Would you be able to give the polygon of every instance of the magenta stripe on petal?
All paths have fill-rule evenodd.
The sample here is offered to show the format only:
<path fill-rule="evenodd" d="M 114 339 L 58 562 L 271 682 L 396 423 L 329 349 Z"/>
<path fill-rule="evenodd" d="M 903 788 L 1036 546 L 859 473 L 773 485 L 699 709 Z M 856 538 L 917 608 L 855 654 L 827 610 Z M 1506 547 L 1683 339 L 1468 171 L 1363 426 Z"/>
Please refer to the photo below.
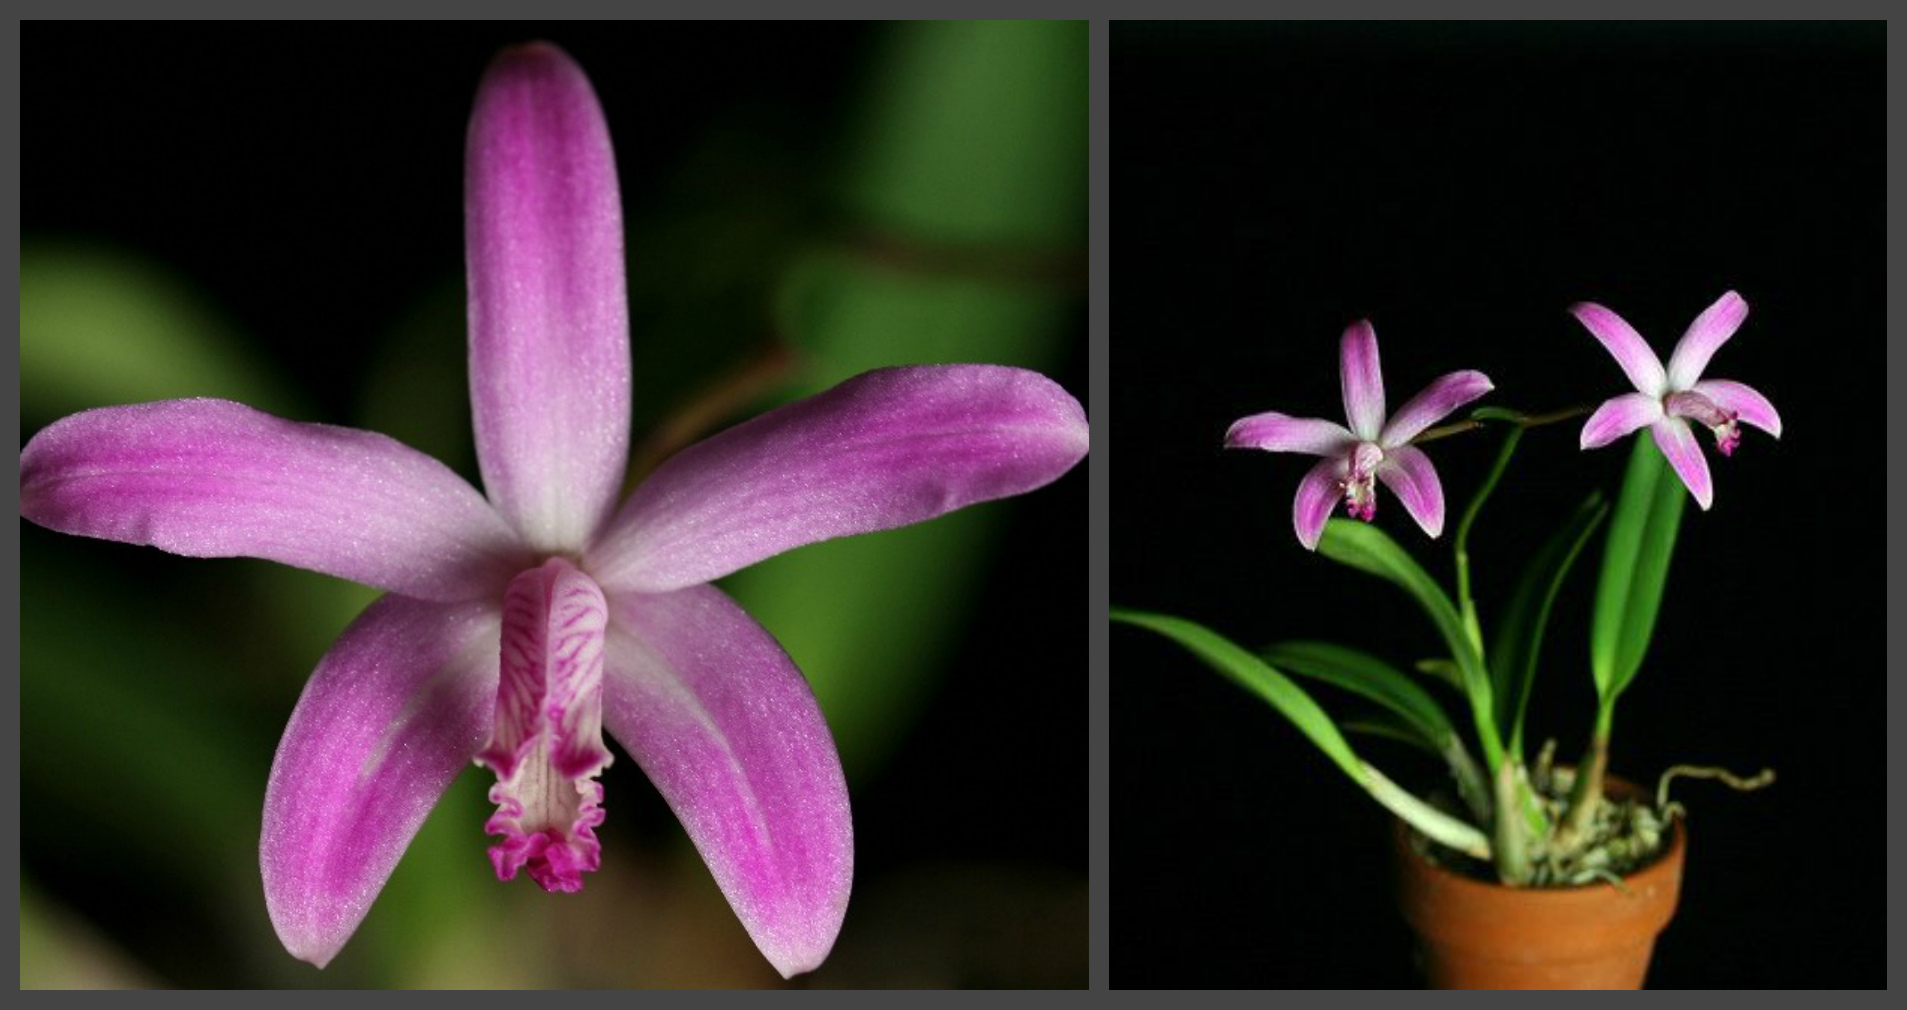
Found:
<path fill-rule="evenodd" d="M 1640 393 L 1627 393 L 1607 400 L 1596 410 L 1584 425 L 1579 438 L 1580 449 L 1599 448 L 1652 423 L 1664 415 L 1660 400 Z"/>
<path fill-rule="evenodd" d="M 1445 501 L 1438 475 L 1427 455 L 1415 447 L 1405 445 L 1387 450 L 1385 458 L 1377 469 L 1377 476 L 1399 499 L 1405 509 L 1429 537 L 1440 537 L 1445 517 Z"/>
<path fill-rule="evenodd" d="M 1353 433 L 1361 440 L 1376 441 L 1384 423 L 1386 410 L 1385 394 L 1376 338 L 1371 323 L 1360 319 L 1348 327 L 1342 336 L 1340 352 L 1341 387 L 1347 420 Z"/>
<path fill-rule="evenodd" d="M 1334 422 L 1319 419 L 1293 418 L 1278 412 L 1267 412 L 1240 419 L 1231 426 L 1226 435 L 1225 445 L 1230 448 L 1249 448 L 1270 451 L 1291 452 L 1322 456 L 1343 453 L 1357 440 L 1348 429 Z"/>
<path fill-rule="evenodd" d="M 1639 392 L 1658 397 L 1666 390 L 1667 377 L 1660 360 L 1639 334 L 1614 312 L 1600 305 L 1585 302 L 1572 306 L 1569 310 L 1611 354 Z"/>
<path fill-rule="evenodd" d="M 669 460 L 635 491 L 599 545 L 590 550 L 588 567 L 608 591 L 664 591 L 704 583 L 776 554 L 809 543 L 920 522 L 973 503 L 1019 494 L 1047 484 L 1077 464 L 1088 450 L 1088 427 L 1081 405 L 1061 387 L 1035 372 L 986 364 L 889 368 L 866 373 L 822 393 L 763 415 L 690 447 Z"/>
<path fill-rule="evenodd" d="M 1679 477 L 1702 509 L 1709 509 L 1712 502 L 1712 485 L 1708 465 L 1695 435 L 1686 422 L 1680 419 L 1666 416 L 1652 423 L 1651 429 L 1655 442 Z"/>
<path fill-rule="evenodd" d="M 323 967 L 355 931 L 422 822 L 458 773 L 466 768 L 489 731 L 496 684 L 498 623 L 493 603 L 435 604 L 385 595 L 354 622 L 328 652 L 306 686 L 278 748 L 267 787 L 261 841 L 261 864 L 268 914 L 282 942 L 293 955 Z"/>
<path fill-rule="evenodd" d="M 620 197 L 611 143 L 601 109 L 583 72 L 562 50 L 542 42 L 507 49 L 491 63 L 479 90 L 467 140 L 465 207 L 469 296 L 470 379 L 477 446 L 485 487 L 496 506 L 536 549 L 547 552 L 579 550 L 613 509 L 628 454 L 630 367 Z"/>
<path fill-rule="evenodd" d="M 436 600 L 468 599 L 498 593 L 526 557 L 514 535 L 476 491 L 441 463 L 384 435 L 339 427 L 286 421 L 230 401 L 195 399 L 96 409 L 64 418 L 38 433 L 21 452 L 22 514 L 35 523 L 65 533 L 145 545 L 192 557 L 258 556 L 407 595 Z"/>
<path fill-rule="evenodd" d="M 1782 432 L 1781 419 L 1772 404 L 1759 392 L 1744 384 L 1728 380 L 1711 379 L 1698 382 L 1690 390 L 1704 396 L 1723 409 L 1736 413 L 1740 419 L 1778 438 Z"/>
<path fill-rule="evenodd" d="M 843 921 L 853 876 L 853 831 L 845 781 L 828 727 L 804 678 L 770 635 L 719 590 L 702 585 L 667 594 L 613 594 L 605 702 L 606 726 L 646 773 L 677 815 L 752 939 L 784 977 L 812 970 L 827 957 Z"/>
<path fill-rule="evenodd" d="M 1326 458 L 1315 465 L 1300 482 L 1294 502 L 1293 517 L 1296 534 L 1301 544 L 1308 550 L 1315 550 L 1322 531 L 1334 508 L 1343 495 L 1342 481 L 1348 468 L 1343 458 Z"/>
<path fill-rule="evenodd" d="M 1739 328 L 1748 313 L 1748 305 L 1737 293 L 1729 291 L 1696 318 L 1674 349 L 1667 366 L 1668 381 L 1673 389 L 1687 389 L 1700 378 L 1712 356 Z"/>
<path fill-rule="evenodd" d="M 1444 375 L 1434 381 L 1391 416 L 1381 432 L 1380 444 L 1386 447 L 1403 445 L 1459 408 L 1483 396 L 1494 388 L 1488 377 L 1479 371 L 1465 370 Z"/>

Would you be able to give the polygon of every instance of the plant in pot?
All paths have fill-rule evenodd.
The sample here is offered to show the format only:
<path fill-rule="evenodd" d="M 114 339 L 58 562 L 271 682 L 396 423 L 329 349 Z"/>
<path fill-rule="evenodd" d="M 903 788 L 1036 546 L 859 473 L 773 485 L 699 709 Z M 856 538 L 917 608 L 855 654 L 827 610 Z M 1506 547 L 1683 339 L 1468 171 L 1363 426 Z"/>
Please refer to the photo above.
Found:
<path fill-rule="evenodd" d="M 1780 416 L 1764 396 L 1742 383 L 1703 377 L 1709 359 L 1747 317 L 1746 301 L 1729 291 L 1692 322 L 1665 365 L 1627 322 L 1602 306 L 1582 302 L 1569 310 L 1615 359 L 1633 387 L 1596 407 L 1529 413 L 1489 405 L 1438 427 L 1439 422 L 1494 389 L 1481 371 L 1453 371 L 1388 414 L 1374 331 L 1366 321 L 1352 324 L 1340 342 L 1340 377 L 1348 425 L 1269 412 L 1240 419 L 1227 432 L 1226 446 L 1318 456 L 1297 490 L 1293 522 L 1301 547 L 1393 584 L 1423 609 L 1446 652 L 1415 664 L 1416 678 L 1376 655 L 1343 645 L 1296 638 L 1254 652 L 1189 619 L 1115 607 L 1112 619 L 1165 636 L 1272 705 L 1371 797 L 1395 814 L 1400 907 L 1420 939 L 1429 983 L 1444 988 L 1638 988 L 1657 937 L 1674 912 L 1686 843 L 1678 809 L 1666 796 L 1674 775 L 1712 776 L 1744 790 L 1772 782 L 1771 771 L 1746 780 L 1717 769 L 1676 765 L 1650 793 L 1608 773 L 1616 704 L 1642 666 L 1660 604 L 1685 503 L 1711 506 L 1714 488 L 1697 429 L 1708 429 L 1723 457 L 1738 448 L 1743 423 L 1779 438 Z M 1577 448 L 1588 451 L 1629 439 L 1630 459 L 1612 504 L 1600 490 L 1590 492 L 1526 563 L 1488 635 L 1473 592 L 1468 543 L 1477 519 L 1506 472 L 1526 431 L 1584 417 Z M 1555 761 L 1555 743 L 1526 747 L 1525 719 L 1553 606 L 1564 583 L 1600 532 L 1603 540 L 1590 627 L 1590 663 L 1597 701 L 1581 757 L 1573 766 Z M 1431 539 L 1443 534 L 1446 504 L 1437 472 L 1420 445 L 1457 434 L 1495 431 L 1502 437 L 1494 462 L 1458 518 L 1452 539 L 1454 594 L 1373 521 L 1380 484 Z M 1345 733 L 1358 732 L 1414 743 L 1443 762 L 1455 795 L 1421 796 L 1394 781 L 1354 750 Z M 1298 681 L 1325 684 L 1370 703 L 1363 717 L 1339 723 Z M 1451 687 L 1470 717 L 1463 729 L 1421 678 Z M 1330 518 L 1340 500 L 1352 518 Z"/>

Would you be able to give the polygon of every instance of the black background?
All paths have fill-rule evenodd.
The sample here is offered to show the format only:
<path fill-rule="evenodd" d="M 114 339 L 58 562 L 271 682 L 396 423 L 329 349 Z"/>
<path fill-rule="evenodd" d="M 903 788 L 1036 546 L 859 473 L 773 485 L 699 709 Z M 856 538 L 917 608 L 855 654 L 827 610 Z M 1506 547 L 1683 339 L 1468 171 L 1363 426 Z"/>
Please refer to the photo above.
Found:
<path fill-rule="evenodd" d="M 1787 430 L 1779 442 L 1750 429 L 1732 460 L 1709 453 L 1716 491 L 1712 512 L 1687 509 L 1652 652 L 1617 710 L 1612 770 L 1646 782 L 1678 761 L 1779 772 L 1775 787 L 1750 796 L 1683 781 L 1691 838 L 1681 911 L 1658 943 L 1651 986 L 1881 986 L 1884 826 L 1882 607 L 1883 31 L 1881 24 L 1150 25 L 1112 25 L 1113 169 L 1113 603 L 1191 617 L 1248 646 L 1300 636 L 1356 644 L 1402 665 L 1437 650 L 1427 621 L 1396 589 L 1302 551 L 1290 527 L 1291 500 L 1308 458 L 1220 449 L 1229 422 L 1265 410 L 1341 420 L 1336 340 L 1350 320 L 1373 320 L 1392 407 L 1440 373 L 1477 367 L 1496 381 L 1490 403 L 1533 411 L 1596 403 L 1630 388 L 1610 356 L 1563 310 L 1578 300 L 1602 301 L 1629 320 L 1664 358 L 1689 321 L 1727 289 L 1739 290 L 1752 312 L 1707 373 L 1753 384 L 1776 404 Z M 1385 815 L 1273 711 L 1152 633 L 1115 626 L 1112 642 L 1112 978 L 1114 985 L 1416 985 L 1408 933 L 1392 907 Z M 1627 448 L 1577 451 L 1580 422 L 1531 431 L 1471 540 L 1485 622 L 1522 559 L 1590 488 L 1615 489 Z M 1556 609 L 1528 729 L 1577 754 L 1594 711 L 1586 644 L 1594 545 Z M 1495 451 L 1494 437 L 1465 435 L 1430 446 L 1455 518 Z M 1377 520 L 1441 578 L 1449 579 L 1448 541 L 1429 543 L 1383 490 Z M 1356 737 L 1359 752 L 1403 782 L 1425 789 L 1439 773 L 1413 751 Z M 1340 717 L 1356 707 L 1322 689 L 1314 694 Z"/>
<path fill-rule="evenodd" d="M 104 241 L 159 259 L 265 344 L 256 350 L 282 375 L 295 376 L 319 421 L 352 425 L 366 371 L 395 321 L 438 290 L 462 290 L 464 128 L 482 70 L 500 47 L 538 37 L 557 41 L 585 68 L 602 100 L 615 142 L 629 238 L 637 436 L 677 401 L 646 362 L 667 358 L 670 377 L 704 381 L 770 339 L 772 285 L 790 254 L 847 226 L 830 175 L 853 154 L 843 144 L 885 29 L 867 25 L 510 25 L 41 26 L 27 33 L 23 80 L 22 235 L 36 239 Z M 1060 929 L 1015 920 L 1010 898 L 988 922 L 924 922 L 918 935 L 958 934 L 934 977 L 963 984 L 1085 984 L 1086 750 L 1084 643 L 1061 633 L 1084 587 L 1085 466 L 1064 481 L 1017 503 L 971 613 L 971 633 L 949 657 L 942 689 L 882 768 L 854 781 L 857 899 L 834 960 L 883 947 L 866 909 L 886 884 L 991 865 L 1057 885 Z M 177 956 L 177 919 L 142 881 L 105 864 L 65 856 L 60 796 L 34 793 L 22 867 L 175 983 L 229 985 L 217 955 Z M 679 842 L 680 830 L 630 762 L 619 762 L 620 824 L 628 843 L 658 847 Z M 281 701 L 244 729 L 260 759 L 247 773 L 262 794 L 271 754 L 307 669 L 261 671 L 282 681 Z M 208 563 L 131 559 L 129 549 L 76 543 L 22 523 L 29 549 L 114 551 L 104 565 L 203 566 Z M 1075 316 L 1079 348 L 1055 377 L 1084 401 L 1084 304 Z M 760 209 L 741 235 L 759 248 L 740 251 L 707 221 L 734 226 L 737 204 Z M 906 964 L 867 965 L 855 976 L 817 974 L 812 980 L 905 977 Z M 441 361 L 463 375 L 460 327 Z M 726 255 L 719 277 L 695 269 L 696 255 Z M 699 334 L 692 352 L 668 345 L 685 329 Z M 53 418 L 24 418 L 23 439 Z M 480 866 L 483 841 L 472 827 L 472 861 Z M 470 457 L 452 464 L 475 479 Z"/>

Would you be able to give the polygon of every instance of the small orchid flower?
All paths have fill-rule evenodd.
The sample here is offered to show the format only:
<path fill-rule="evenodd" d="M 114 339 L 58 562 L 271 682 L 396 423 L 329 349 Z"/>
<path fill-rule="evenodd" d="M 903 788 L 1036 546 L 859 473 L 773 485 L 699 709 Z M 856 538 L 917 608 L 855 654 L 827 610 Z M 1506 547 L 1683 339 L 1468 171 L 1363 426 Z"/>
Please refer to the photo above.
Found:
<path fill-rule="evenodd" d="M 1637 390 L 1605 401 L 1587 421 L 1579 437 L 1582 450 L 1604 446 L 1647 425 L 1658 447 L 1703 510 L 1712 504 L 1712 483 L 1707 463 L 1686 420 L 1694 420 L 1710 429 L 1723 456 L 1730 456 L 1740 442 L 1739 422 L 1744 421 L 1778 438 L 1782 427 L 1778 413 L 1762 394 L 1740 382 L 1701 378 L 1710 358 L 1737 330 L 1748 314 L 1747 302 L 1731 290 L 1697 317 L 1675 347 L 1666 369 L 1640 335 L 1616 313 L 1594 303 L 1578 303 L 1569 311 L 1604 345 Z"/>
<path fill-rule="evenodd" d="M 1089 434 L 1081 404 L 1044 376 L 988 365 L 903 367 L 871 372 L 705 440 L 668 459 L 617 508 L 629 445 L 631 383 L 619 188 L 606 122 L 584 72 L 558 48 L 538 43 L 505 50 L 486 71 L 469 128 L 466 179 L 471 389 L 477 450 L 488 500 L 441 463 L 378 433 L 281 420 L 226 400 L 182 400 L 84 411 L 45 428 L 22 451 L 22 515 L 59 532 L 147 545 L 194 557 L 257 556 L 349 579 L 388 591 L 347 629 L 317 667 L 291 717 L 266 786 L 260 861 L 269 916 L 289 952 L 323 967 L 352 935 L 430 809 L 472 761 L 494 773 L 491 860 L 500 880 L 524 871 L 548 891 L 575 891 L 599 864 L 607 731 L 642 768 L 680 819 L 752 939 L 784 976 L 815 969 L 829 953 L 845 913 L 854 863 L 848 794 L 833 740 L 806 681 L 774 639 L 711 581 L 808 542 L 905 525 L 1046 485 L 1084 458 Z"/>
<path fill-rule="evenodd" d="M 1370 522 L 1377 511 L 1374 478 L 1388 486 L 1427 535 L 1438 538 L 1443 527 L 1445 506 L 1439 478 L 1429 458 L 1409 441 L 1449 414 L 1494 388 L 1484 373 L 1469 370 L 1450 373 L 1434 381 L 1388 418 L 1375 333 L 1368 321 L 1359 320 L 1346 329 L 1341 342 L 1341 386 L 1349 428 L 1327 420 L 1295 418 L 1273 411 L 1241 418 L 1226 432 L 1226 447 L 1301 453 L 1323 457 L 1300 482 L 1294 506 L 1294 528 L 1303 547 L 1314 550 L 1333 505 L 1341 498 L 1351 516 Z"/>

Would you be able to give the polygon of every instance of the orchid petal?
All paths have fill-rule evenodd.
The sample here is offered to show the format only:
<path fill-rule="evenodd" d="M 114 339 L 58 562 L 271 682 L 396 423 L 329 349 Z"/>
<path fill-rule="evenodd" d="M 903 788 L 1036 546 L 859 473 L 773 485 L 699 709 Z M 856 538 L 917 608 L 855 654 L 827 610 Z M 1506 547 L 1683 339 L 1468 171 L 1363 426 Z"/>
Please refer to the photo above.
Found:
<path fill-rule="evenodd" d="M 1580 448 L 1585 450 L 1602 447 L 1663 417 L 1664 411 L 1660 400 L 1638 392 L 1619 395 L 1604 402 L 1585 423 L 1579 438 Z"/>
<path fill-rule="evenodd" d="M 322 660 L 304 690 L 277 751 L 266 792 L 261 843 L 261 867 L 269 915 L 281 941 L 293 955 L 324 967 L 352 935 L 430 810 L 481 745 L 489 729 L 495 697 L 499 631 L 493 603 L 432 604 L 390 594 L 377 601 L 348 628 Z"/>
<path fill-rule="evenodd" d="M 1434 539 L 1440 536 L 1444 524 L 1445 502 L 1439 478 L 1434 466 L 1423 451 L 1413 446 L 1403 445 L 1387 450 L 1384 461 L 1377 467 L 1376 475 L 1399 499 L 1405 509 L 1427 535 Z"/>
<path fill-rule="evenodd" d="M 1315 550 L 1323 529 L 1334 507 L 1343 494 L 1343 480 L 1349 469 L 1344 458 L 1326 458 L 1315 465 L 1300 482 L 1294 502 L 1294 527 L 1300 543 L 1308 550 Z"/>
<path fill-rule="evenodd" d="M 1660 360 L 1639 334 L 1617 314 L 1601 305 L 1585 302 L 1572 306 L 1569 310 L 1611 354 L 1638 391 L 1650 396 L 1659 397 L 1666 391 L 1668 379 Z"/>
<path fill-rule="evenodd" d="M 498 509 L 539 552 L 578 551 L 613 509 L 628 455 L 630 368 L 621 210 L 616 170 L 605 120 L 586 76 L 566 54 L 545 42 L 507 49 L 492 62 L 480 86 L 467 140 L 465 208 L 469 294 L 470 382 L 478 453 L 485 487 Z"/>
<path fill-rule="evenodd" d="M 1730 291 L 1699 315 L 1689 327 L 1672 352 L 1667 368 L 1669 387 L 1678 390 L 1688 390 L 1701 376 L 1712 356 L 1736 331 L 1745 319 L 1748 312 L 1748 305 L 1737 293 Z"/>
<path fill-rule="evenodd" d="M 1708 466 L 1698 441 L 1686 422 L 1680 419 L 1665 416 L 1650 424 L 1655 442 L 1702 509 L 1709 509 L 1712 502 L 1712 485 Z"/>
<path fill-rule="evenodd" d="M 1088 451 L 1088 429 L 1083 410 L 1074 398 L 1046 377 L 1020 369 L 983 365 L 896 367 L 864 373 L 826 392 L 775 410 L 699 443 L 668 460 L 635 492 L 590 554 L 588 567 L 608 591 L 661 592 L 703 583 L 787 550 L 813 542 L 920 522 L 973 503 L 1019 494 L 1047 484 L 1074 466 Z"/>
<path fill-rule="evenodd" d="M 1360 440 L 1376 441 L 1384 423 L 1386 408 L 1382 374 L 1374 329 L 1368 321 L 1360 320 L 1348 326 L 1342 337 L 1340 352 L 1341 386 L 1346 415 L 1351 429 Z"/>
<path fill-rule="evenodd" d="M 476 491 L 443 464 L 384 435 L 345 428 L 287 421 L 229 401 L 194 399 L 97 409 L 69 416 L 40 431 L 21 452 L 21 512 L 29 520 L 60 532 L 143 545 L 193 557 L 249 556 L 270 559 L 415 597 L 442 601 L 473 598 L 499 592 L 523 557 L 514 535 Z"/>
<path fill-rule="evenodd" d="M 1744 384 L 1728 380 L 1713 379 L 1696 382 L 1690 391 L 1703 395 L 1723 409 L 1735 413 L 1740 418 L 1779 439 L 1782 431 L 1781 419 L 1772 404 L 1759 392 Z"/>
<path fill-rule="evenodd" d="M 1386 449 L 1404 444 L 1457 409 L 1483 396 L 1494 388 L 1488 377 L 1479 371 L 1463 370 L 1440 377 L 1402 406 L 1385 424 L 1378 440 Z"/>
<path fill-rule="evenodd" d="M 1295 418 L 1276 412 L 1266 412 L 1240 419 L 1231 426 L 1226 435 L 1225 444 L 1227 448 L 1248 448 L 1269 451 L 1302 453 L 1317 456 L 1342 454 L 1357 440 L 1352 432 L 1343 426 L 1327 420 Z"/>
<path fill-rule="evenodd" d="M 853 866 L 852 824 L 844 776 L 828 727 L 804 678 L 772 637 L 718 589 L 701 585 L 666 594 L 613 594 L 604 708 L 607 727 L 650 778 L 681 821 L 751 938 L 784 977 L 814 969 L 825 959 L 840 929 L 851 887 Z"/>

